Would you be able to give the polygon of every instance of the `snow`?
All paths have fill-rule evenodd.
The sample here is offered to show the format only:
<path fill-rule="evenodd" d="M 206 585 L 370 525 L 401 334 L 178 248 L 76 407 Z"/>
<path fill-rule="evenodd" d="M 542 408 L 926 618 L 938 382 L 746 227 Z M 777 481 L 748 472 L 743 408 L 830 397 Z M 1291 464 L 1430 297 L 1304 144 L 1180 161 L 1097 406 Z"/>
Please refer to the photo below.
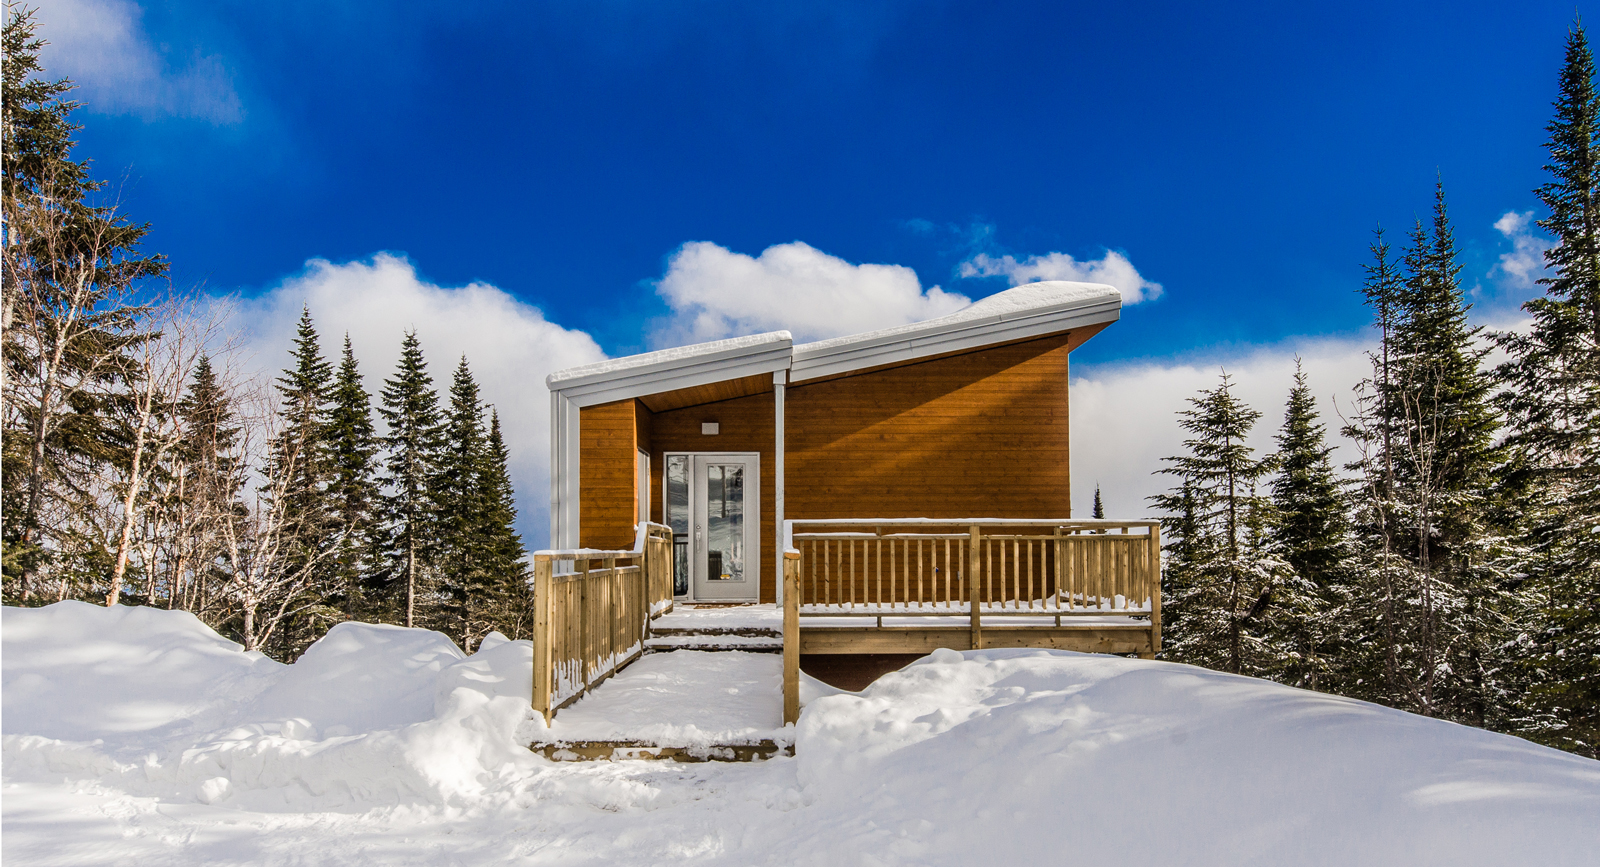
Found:
<path fill-rule="evenodd" d="M 611 376 L 630 371 L 681 365 L 714 356 L 733 354 L 781 344 L 786 346 L 792 343 L 792 334 L 787 331 L 776 331 L 666 349 L 596 362 L 554 372 L 546 377 L 546 384 L 552 388 L 578 380 Z"/>
<path fill-rule="evenodd" d="M 1034 314 L 1078 307 L 1101 301 L 1121 300 L 1121 292 L 1110 285 L 1062 281 L 1043 281 L 1011 288 L 974 302 L 966 307 L 944 316 L 919 322 L 798 345 L 794 347 L 795 354 L 818 355 L 860 344 L 866 344 L 923 332 L 944 330 L 957 326 L 987 322 L 997 322 Z"/>
<path fill-rule="evenodd" d="M 652 623 L 653 630 L 733 630 L 740 629 L 781 631 L 783 614 L 775 604 L 762 604 L 727 606 L 698 606 L 679 602 L 672 611 L 655 619 Z"/>
<path fill-rule="evenodd" d="M 435 632 L 343 623 L 292 666 L 239 650 L 184 613 L 63 603 L 40 609 L 4 609 L 0 620 L 3 748 L 0 765 L 1 856 L 8 865 L 213 864 L 959 864 L 1414 865 L 1590 864 L 1600 837 L 1600 764 L 1503 736 L 1344 699 L 1169 663 L 1039 650 L 939 651 L 855 694 L 804 684 L 805 710 L 793 733 L 796 755 L 755 763 L 549 762 L 524 747 L 543 730 L 528 712 L 529 645 L 494 636 L 468 657 Z M 559 727 L 693 725 L 704 733 L 733 718 L 736 703 L 775 722 L 776 700 L 764 712 L 756 699 L 772 689 L 771 655 L 680 652 L 648 655 L 555 719 Z M 699 721 L 660 706 L 641 719 L 649 679 L 699 696 Z M 608 686 L 642 691 L 604 701 Z M 678 671 L 650 673 L 678 656 Z"/>
<path fill-rule="evenodd" d="M 648 648 L 691 647 L 709 645 L 732 648 L 745 647 L 764 647 L 769 648 L 782 646 L 782 637 L 777 635 L 747 635 L 733 634 L 729 635 L 681 634 L 655 636 L 645 641 Z"/>
<path fill-rule="evenodd" d="M 646 741 L 660 746 L 701 747 L 716 744 L 747 744 L 765 740 L 792 743 L 792 729 L 785 731 L 782 719 L 782 658 L 777 654 L 736 651 L 683 651 L 646 655 L 558 715 L 541 741 Z"/>

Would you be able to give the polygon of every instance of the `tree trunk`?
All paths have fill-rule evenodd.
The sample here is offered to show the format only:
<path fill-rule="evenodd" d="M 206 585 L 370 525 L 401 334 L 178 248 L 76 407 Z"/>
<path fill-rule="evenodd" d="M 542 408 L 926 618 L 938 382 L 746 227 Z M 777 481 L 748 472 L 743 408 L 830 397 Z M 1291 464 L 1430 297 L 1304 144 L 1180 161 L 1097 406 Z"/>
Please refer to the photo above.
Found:
<path fill-rule="evenodd" d="M 407 590 L 406 603 L 405 626 L 409 628 L 414 626 L 415 576 L 416 567 L 415 542 L 408 540 L 407 551 Z"/>
<path fill-rule="evenodd" d="M 106 599 L 107 608 L 117 604 L 124 581 L 131 544 L 132 531 L 136 515 L 136 501 L 141 488 L 142 466 L 145 438 L 144 422 L 141 422 L 135 441 L 127 491 L 123 499 L 123 518 L 111 583 Z"/>

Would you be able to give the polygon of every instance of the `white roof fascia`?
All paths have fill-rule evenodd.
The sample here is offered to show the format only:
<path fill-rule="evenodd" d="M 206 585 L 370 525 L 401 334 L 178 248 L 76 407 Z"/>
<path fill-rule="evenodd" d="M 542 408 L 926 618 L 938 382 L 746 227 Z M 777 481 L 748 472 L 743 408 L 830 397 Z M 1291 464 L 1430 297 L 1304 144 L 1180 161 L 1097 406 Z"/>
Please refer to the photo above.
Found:
<path fill-rule="evenodd" d="M 589 373 L 582 367 L 551 374 L 546 381 L 551 391 L 560 393 L 579 408 L 788 369 L 790 364 L 793 342 L 789 332 L 780 332 L 705 344 L 662 352 L 659 358 L 651 359 L 655 353 L 637 357 L 622 366 L 591 365 L 600 369 Z"/>
<path fill-rule="evenodd" d="M 930 321 L 923 327 L 908 327 L 794 347 L 790 383 L 795 383 L 880 366 L 1051 334 L 1091 325 L 1115 322 L 1120 318 L 1121 298 L 1113 296 L 1020 311 L 998 313 L 992 316 L 955 322 Z"/>

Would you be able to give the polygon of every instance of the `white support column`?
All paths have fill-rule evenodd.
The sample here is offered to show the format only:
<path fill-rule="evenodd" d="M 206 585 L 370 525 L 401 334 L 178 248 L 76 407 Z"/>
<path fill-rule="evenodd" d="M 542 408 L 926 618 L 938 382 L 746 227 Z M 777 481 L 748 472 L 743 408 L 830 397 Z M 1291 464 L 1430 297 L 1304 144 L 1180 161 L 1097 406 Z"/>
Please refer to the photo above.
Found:
<path fill-rule="evenodd" d="M 550 472 L 552 488 L 550 520 L 551 524 L 550 547 L 557 549 L 578 548 L 578 522 L 580 511 L 579 471 L 580 410 L 566 395 L 558 391 L 551 391 L 551 457 Z"/>
<path fill-rule="evenodd" d="M 787 370 L 780 370 L 773 373 L 775 412 L 775 453 L 774 520 L 775 529 L 774 560 L 774 579 L 777 604 L 781 606 L 783 602 L 784 553 L 786 549 L 784 536 L 785 506 L 785 397 Z"/>

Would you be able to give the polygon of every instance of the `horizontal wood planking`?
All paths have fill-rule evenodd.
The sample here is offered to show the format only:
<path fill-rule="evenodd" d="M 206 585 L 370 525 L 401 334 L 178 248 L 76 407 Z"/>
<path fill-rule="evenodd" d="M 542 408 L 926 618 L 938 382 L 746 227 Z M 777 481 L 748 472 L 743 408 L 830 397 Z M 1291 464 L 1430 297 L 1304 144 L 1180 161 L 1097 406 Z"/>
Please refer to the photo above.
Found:
<path fill-rule="evenodd" d="M 662 511 L 664 484 L 665 454 L 669 452 L 753 452 L 760 454 L 760 558 L 747 558 L 747 568 L 757 570 L 761 602 L 773 602 L 776 598 L 776 579 L 770 567 L 776 544 L 775 521 L 775 397 L 770 392 L 658 413 L 649 413 L 652 485 L 651 520 L 665 523 Z M 705 422 L 716 422 L 720 426 L 718 435 L 701 434 L 701 424 Z"/>
<path fill-rule="evenodd" d="M 622 401 L 581 408 L 580 413 L 579 459 L 580 515 L 580 546 L 599 549 L 632 549 L 635 539 L 634 525 L 637 490 L 634 477 L 637 431 L 635 400 Z"/>
<path fill-rule="evenodd" d="M 786 397 L 787 462 L 786 511 L 788 518 L 914 516 L 937 517 L 1070 515 L 1070 494 L 1067 391 L 1070 337 L 1060 335 L 837 379 L 791 386 Z"/>

